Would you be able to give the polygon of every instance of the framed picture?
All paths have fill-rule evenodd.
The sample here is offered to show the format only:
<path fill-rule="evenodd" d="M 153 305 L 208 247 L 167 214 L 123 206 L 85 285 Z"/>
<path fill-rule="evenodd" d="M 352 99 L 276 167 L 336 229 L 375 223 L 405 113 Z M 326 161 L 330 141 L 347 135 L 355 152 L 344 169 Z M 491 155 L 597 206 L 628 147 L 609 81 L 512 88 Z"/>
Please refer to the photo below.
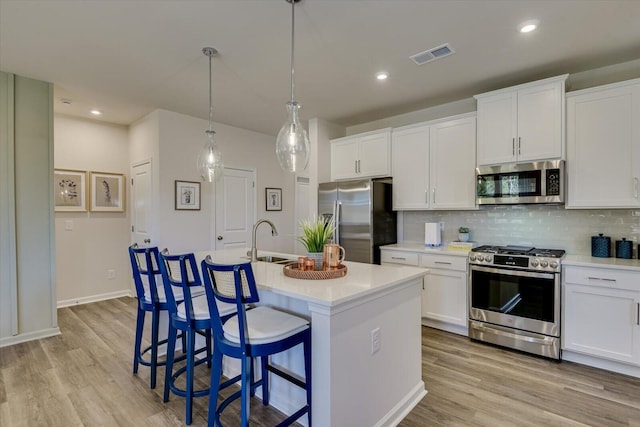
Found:
<path fill-rule="evenodd" d="M 97 212 L 124 212 L 125 208 L 125 176 L 122 174 L 96 172 L 90 172 L 90 190 L 91 197 L 90 210 Z"/>
<path fill-rule="evenodd" d="M 282 188 L 265 188 L 266 206 L 266 211 L 282 211 Z"/>
<path fill-rule="evenodd" d="M 55 211 L 70 211 L 83 212 L 87 210 L 86 197 L 86 171 L 54 169 L 54 207 Z"/>
<path fill-rule="evenodd" d="M 200 191 L 200 182 L 184 181 L 175 180 L 175 210 L 200 210 L 200 204 L 201 200 Z"/>

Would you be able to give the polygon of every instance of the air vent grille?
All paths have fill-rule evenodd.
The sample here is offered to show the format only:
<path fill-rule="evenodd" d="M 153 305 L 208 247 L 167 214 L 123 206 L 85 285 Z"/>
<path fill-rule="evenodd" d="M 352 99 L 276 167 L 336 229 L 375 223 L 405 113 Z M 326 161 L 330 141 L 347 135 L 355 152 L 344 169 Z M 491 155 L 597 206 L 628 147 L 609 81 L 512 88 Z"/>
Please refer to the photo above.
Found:
<path fill-rule="evenodd" d="M 421 65 L 435 60 L 440 59 L 455 53 L 455 52 L 448 43 L 432 48 L 426 51 L 421 52 L 411 56 L 410 59 L 418 65 Z"/>

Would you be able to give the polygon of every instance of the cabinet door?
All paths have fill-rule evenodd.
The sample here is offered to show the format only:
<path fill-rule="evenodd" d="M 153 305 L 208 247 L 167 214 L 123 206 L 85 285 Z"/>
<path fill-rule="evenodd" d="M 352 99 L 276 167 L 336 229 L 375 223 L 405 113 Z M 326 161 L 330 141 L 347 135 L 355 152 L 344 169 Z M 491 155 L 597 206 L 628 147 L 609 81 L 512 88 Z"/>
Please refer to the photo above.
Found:
<path fill-rule="evenodd" d="M 359 176 L 357 173 L 358 147 L 358 140 L 354 138 L 331 143 L 331 180 L 354 178 Z"/>
<path fill-rule="evenodd" d="M 564 101 L 563 81 L 537 85 L 518 90 L 517 125 L 516 156 L 519 161 L 528 161 L 561 158 L 563 145 L 562 124 Z"/>
<path fill-rule="evenodd" d="M 437 124 L 430 126 L 430 160 L 429 164 L 431 189 L 431 207 L 439 209 L 471 209 L 476 207 L 475 161 L 476 131 L 476 117 L 470 117 Z"/>
<path fill-rule="evenodd" d="M 424 277 L 424 289 L 422 299 L 422 316 L 426 318 L 464 327 L 467 327 L 467 291 L 466 280 L 467 276 L 465 272 L 445 270 L 443 269 L 430 269 L 428 274 Z"/>
<path fill-rule="evenodd" d="M 477 104 L 478 135 L 477 154 L 478 165 L 491 165 L 512 162 L 516 161 L 515 145 L 517 134 L 517 95 L 515 91 L 502 93 L 479 98 Z"/>
<path fill-rule="evenodd" d="M 429 162 L 428 158 L 429 152 L 429 127 L 425 126 L 398 131 L 394 131 L 392 135 L 392 154 L 393 198 L 392 205 L 394 210 L 413 209 L 429 209 Z"/>
<path fill-rule="evenodd" d="M 373 177 L 374 176 L 388 176 L 391 174 L 390 165 L 390 132 L 386 131 L 384 133 L 362 137 L 359 141 L 359 161 L 358 168 L 359 176 Z"/>
<path fill-rule="evenodd" d="M 607 359 L 640 365 L 640 312 L 640 292 L 600 287 L 578 285 L 565 283 L 564 290 L 563 349 L 569 350 Z"/>
<path fill-rule="evenodd" d="M 567 160 L 568 194 L 567 207 L 578 208 L 635 207 L 640 206 L 639 190 L 640 169 L 640 83 L 636 84 L 595 91 L 567 97 Z"/>

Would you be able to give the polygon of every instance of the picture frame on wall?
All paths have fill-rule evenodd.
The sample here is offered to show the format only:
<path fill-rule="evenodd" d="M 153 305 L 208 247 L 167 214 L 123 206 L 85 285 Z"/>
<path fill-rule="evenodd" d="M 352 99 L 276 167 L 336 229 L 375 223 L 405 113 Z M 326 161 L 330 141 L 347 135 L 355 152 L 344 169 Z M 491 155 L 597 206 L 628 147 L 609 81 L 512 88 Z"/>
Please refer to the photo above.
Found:
<path fill-rule="evenodd" d="M 265 188 L 265 195 L 266 211 L 282 211 L 282 188 Z"/>
<path fill-rule="evenodd" d="M 175 180 L 175 210 L 200 210 L 201 197 L 200 190 L 200 182 L 185 181 Z"/>
<path fill-rule="evenodd" d="M 54 210 L 57 212 L 86 212 L 87 208 L 86 171 L 74 170 L 54 169 Z"/>
<path fill-rule="evenodd" d="M 94 212 L 124 212 L 125 208 L 125 178 L 124 174 L 100 172 L 90 172 L 90 191 L 91 197 L 90 210 Z"/>

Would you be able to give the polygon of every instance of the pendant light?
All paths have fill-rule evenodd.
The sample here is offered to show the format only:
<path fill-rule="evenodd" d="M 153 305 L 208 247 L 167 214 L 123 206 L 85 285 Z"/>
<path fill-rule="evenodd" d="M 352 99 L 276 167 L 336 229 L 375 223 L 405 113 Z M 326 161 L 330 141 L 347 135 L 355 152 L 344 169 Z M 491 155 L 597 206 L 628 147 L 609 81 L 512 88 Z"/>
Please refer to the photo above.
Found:
<path fill-rule="evenodd" d="M 212 57 L 216 55 L 218 51 L 214 48 L 206 47 L 202 51 L 209 59 L 209 126 L 206 132 L 207 140 L 198 155 L 197 162 L 197 168 L 204 182 L 213 182 L 219 180 L 223 173 L 224 167 L 220 150 L 214 140 L 215 132 L 212 127 L 213 123 L 212 90 Z"/>
<path fill-rule="evenodd" d="M 310 149 L 309 139 L 306 131 L 300 122 L 298 112 L 300 105 L 294 98 L 294 14 L 295 4 L 301 0 L 284 0 L 291 4 L 291 78 L 290 93 L 291 97 L 290 101 L 286 103 L 288 114 L 287 120 L 280 130 L 276 140 L 276 152 L 278 160 L 283 170 L 290 172 L 298 172 L 306 169 L 309 161 Z"/>

